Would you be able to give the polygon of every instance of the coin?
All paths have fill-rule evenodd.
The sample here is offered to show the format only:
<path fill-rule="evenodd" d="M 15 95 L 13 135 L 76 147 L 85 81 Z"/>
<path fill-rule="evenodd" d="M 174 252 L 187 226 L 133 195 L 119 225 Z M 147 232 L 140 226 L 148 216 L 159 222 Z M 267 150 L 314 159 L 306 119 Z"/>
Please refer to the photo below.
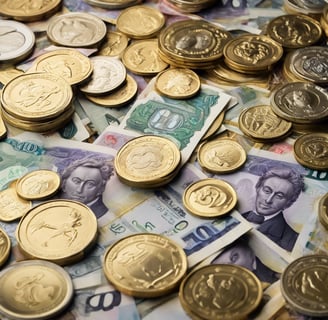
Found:
<path fill-rule="evenodd" d="M 5 222 L 13 221 L 20 218 L 25 214 L 31 209 L 32 205 L 31 201 L 23 199 L 24 198 L 19 197 L 16 191 L 16 187 L 17 181 L 15 180 L 9 184 L 8 188 L 0 191 L 0 221 L 7 221 Z"/>
<path fill-rule="evenodd" d="M 328 193 L 326 193 L 320 198 L 318 206 L 318 214 L 319 220 L 326 230 L 328 230 L 328 201 L 327 203 L 328 197 Z"/>
<path fill-rule="evenodd" d="M 144 187 L 150 187 L 154 184 L 168 183 L 168 180 L 172 179 L 181 161 L 181 154 L 176 144 L 167 138 L 153 135 L 144 135 L 130 140 L 121 147 L 117 153 L 114 162 L 114 167 L 119 178 L 126 183 L 130 183 Z"/>
<path fill-rule="evenodd" d="M 149 76 L 153 76 L 167 68 L 168 64 L 163 61 L 158 55 L 158 45 L 156 39 L 152 39 L 148 40 L 137 40 L 127 47 L 122 56 L 122 61 L 127 69 L 133 73 L 138 75 Z"/>
<path fill-rule="evenodd" d="M 1 49 L 0 50 L 0 62 L 11 63 L 16 63 L 28 57 L 32 53 L 35 43 L 35 37 L 33 31 L 26 25 L 22 23 L 16 21 L 6 20 L 0 20 Z"/>
<path fill-rule="evenodd" d="M 43 72 L 55 74 L 63 78 L 71 85 L 77 85 L 82 83 L 89 79 L 93 71 L 93 66 L 90 59 L 78 51 L 74 49 L 59 49 L 43 54 L 36 58 L 28 72 Z"/>
<path fill-rule="evenodd" d="M 10 238 L 9 237 L 5 231 L 1 228 L 0 229 L 0 268 L 5 264 L 10 254 L 11 246 Z M 1 302 L 0 305 L 1 307 Z"/>
<path fill-rule="evenodd" d="M 61 77 L 52 73 L 38 72 L 40 73 L 27 73 L 16 77 L 10 81 L 3 87 L 0 98 L 3 110 L 19 119 L 28 120 L 43 120 L 56 117 L 70 107 L 73 96 L 72 87 Z"/>
<path fill-rule="evenodd" d="M 126 79 L 126 69 L 124 65 L 120 60 L 113 57 L 103 56 L 98 55 L 90 58 L 91 62 L 93 66 L 93 72 L 90 80 L 84 85 L 79 87 L 80 91 L 87 94 L 92 95 L 100 95 L 108 93 L 118 88 Z"/>
<path fill-rule="evenodd" d="M 239 169 L 246 161 L 246 152 L 242 146 L 237 142 L 233 140 L 229 139 L 217 139 L 203 142 L 199 147 L 197 153 L 198 157 L 198 161 L 201 167 L 206 171 L 219 174 L 230 173 Z"/>
<path fill-rule="evenodd" d="M 65 310 L 73 299 L 74 292 L 72 280 L 67 272 L 62 268 L 53 263 L 45 261 L 35 260 L 33 261 L 27 261 L 17 262 L 4 269 L 0 274 L 0 313 L 7 318 L 14 319 L 53 319 Z"/>
<path fill-rule="evenodd" d="M 269 36 L 273 39 L 279 43 L 285 48 L 289 49 L 293 49 L 300 48 L 313 45 L 317 43 L 322 37 L 322 29 L 320 23 L 316 20 L 304 14 L 288 14 L 286 15 L 281 15 L 273 19 L 268 23 L 267 30 Z"/>
<path fill-rule="evenodd" d="M 249 314 L 256 309 L 261 301 L 263 292 L 260 280 L 250 270 L 237 265 L 221 264 L 216 265 L 210 265 L 199 268 L 191 272 L 185 277 L 180 285 L 179 294 L 179 299 L 182 307 L 191 317 L 195 316 L 199 319 L 210 319 L 223 320 L 230 319 L 239 320 L 246 319 Z"/>
<path fill-rule="evenodd" d="M 193 183 L 186 188 L 183 194 L 183 203 L 188 212 L 194 215 L 206 218 L 211 218 L 224 215 L 230 212 L 237 204 L 237 195 L 235 190 L 230 184 L 223 180 L 212 178 L 205 179 L 202 179 Z"/>
<path fill-rule="evenodd" d="M 0 115 L 0 140 L 6 137 L 7 135 L 7 129 L 2 117 L 1 118 L 1 113 Z"/>
<path fill-rule="evenodd" d="M 47 260 L 61 265 L 65 265 L 80 261 L 95 243 L 97 236 L 97 221 L 94 213 L 85 205 L 79 202 L 70 200 L 49 200 L 34 207 L 25 215 L 21 219 L 16 230 L 16 237 L 20 251 L 28 258 Z"/>
<path fill-rule="evenodd" d="M 112 10 L 121 9 L 138 4 L 142 2 L 144 0 L 85 0 L 85 2 L 98 7 L 107 9 Z"/>
<path fill-rule="evenodd" d="M 0 14 L 17 20 L 29 22 L 34 21 L 41 20 L 50 16 L 61 8 L 62 0 L 49 0 L 40 2 L 37 4 L 33 1 L 34 2 L 28 1 L 23 1 L 2 0 L 0 8 Z"/>
<path fill-rule="evenodd" d="M 324 121 L 328 116 L 328 95 L 326 90 L 316 84 L 308 82 L 293 82 L 289 83 L 286 83 L 279 86 L 271 93 L 270 104 L 274 113 L 285 120 L 297 123 L 304 123 L 302 124 Z"/>
<path fill-rule="evenodd" d="M 104 42 L 100 48 L 97 55 L 101 55 L 114 57 L 121 56 L 121 55 L 128 45 L 129 43 L 129 38 L 124 34 L 120 32 L 114 31 L 108 31 Z"/>
<path fill-rule="evenodd" d="M 193 71 L 189 69 L 183 68 L 170 68 L 163 71 L 157 75 L 155 85 L 156 90 L 161 94 L 170 98 L 175 99 L 186 99 L 190 98 L 194 96 L 199 92 L 201 84 L 199 76 Z"/>
<path fill-rule="evenodd" d="M 61 181 L 60 177 L 58 173 L 50 170 L 40 169 L 29 172 L 17 180 L 16 187 L 17 194 L 22 198 L 28 200 L 43 200 L 49 198 L 55 194 L 59 190 Z"/>
<path fill-rule="evenodd" d="M 221 111 L 217 118 L 213 121 L 211 125 L 202 138 L 201 141 L 203 141 L 214 135 L 220 128 L 224 120 L 225 116 L 225 110 L 224 110 L 222 111 Z"/>
<path fill-rule="evenodd" d="M 99 96 L 85 95 L 87 99 L 99 105 L 106 107 L 121 107 L 129 103 L 134 99 L 136 95 L 138 90 L 138 86 L 136 82 L 133 77 L 127 74 L 125 83 L 117 89 L 110 93 L 106 95 Z"/>
<path fill-rule="evenodd" d="M 295 159 L 302 165 L 309 168 L 316 170 L 320 170 L 324 171 L 328 169 L 328 133 L 315 132 L 317 133 L 308 133 L 302 135 L 296 139 L 293 147 Z"/>
<path fill-rule="evenodd" d="M 135 5 L 122 11 L 117 18 L 116 23 L 116 27 L 118 31 L 124 34 L 133 39 L 146 39 L 154 37 L 157 33 L 161 30 L 165 23 L 165 19 L 164 15 L 160 11 L 155 8 L 149 6 L 139 5 Z"/>
<path fill-rule="evenodd" d="M 47 35 L 50 40 L 56 44 L 69 47 L 85 47 L 98 46 L 104 39 L 107 32 L 107 28 L 105 23 L 95 15 L 83 12 L 68 12 L 70 13 L 61 14 L 53 17 L 48 21 Z"/>
<path fill-rule="evenodd" d="M 142 233 L 131 235 L 119 240 L 109 247 L 104 254 L 103 269 L 106 277 L 110 283 L 123 293 L 141 298 L 152 298 L 167 295 L 177 288 L 187 271 L 187 258 L 185 253 L 181 247 L 173 241 L 161 235 L 149 233 Z"/>
<path fill-rule="evenodd" d="M 328 304 L 327 285 L 325 280 L 328 273 L 328 255 L 314 254 L 312 255 L 306 255 L 296 259 L 289 264 L 284 270 L 281 275 L 281 293 L 285 299 L 293 309 L 302 314 L 315 317 L 328 317 Z"/>
<path fill-rule="evenodd" d="M 281 118 L 275 114 L 272 110 L 271 106 L 267 105 L 258 105 L 243 110 L 240 114 L 238 119 L 239 127 L 244 134 L 252 138 L 265 141 L 266 140 L 274 141 L 284 139 L 287 134 L 291 133 L 292 127 L 292 123 Z"/>

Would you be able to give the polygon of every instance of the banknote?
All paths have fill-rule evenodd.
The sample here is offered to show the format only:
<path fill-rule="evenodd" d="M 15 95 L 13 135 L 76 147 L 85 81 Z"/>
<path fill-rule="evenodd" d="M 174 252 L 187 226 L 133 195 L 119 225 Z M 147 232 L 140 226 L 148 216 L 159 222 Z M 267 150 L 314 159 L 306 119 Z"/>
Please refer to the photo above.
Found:
<path fill-rule="evenodd" d="M 140 134 L 155 134 L 160 136 L 167 137 L 174 141 L 180 149 L 182 158 L 182 164 L 186 163 L 195 148 L 212 123 L 217 117 L 227 106 L 232 97 L 213 86 L 203 84 L 199 94 L 195 97 L 181 101 L 168 98 L 161 96 L 155 91 L 146 89 L 148 94 L 141 99 L 137 100 L 126 115 L 119 126 L 121 128 L 135 131 Z"/>

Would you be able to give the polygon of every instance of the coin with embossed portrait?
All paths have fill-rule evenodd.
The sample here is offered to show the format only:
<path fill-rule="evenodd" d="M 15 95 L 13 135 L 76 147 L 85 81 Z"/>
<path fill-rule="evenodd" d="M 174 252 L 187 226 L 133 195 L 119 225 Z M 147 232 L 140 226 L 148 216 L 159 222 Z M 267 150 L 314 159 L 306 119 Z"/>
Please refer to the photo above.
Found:
<path fill-rule="evenodd" d="M 60 318 L 60 314 L 67 308 L 73 299 L 74 291 L 72 280 L 67 271 L 63 268 L 51 262 L 38 260 L 25 261 L 17 262 L 2 270 L 0 274 L 0 314 L 9 319 L 19 319 L 23 320 L 32 319 L 50 319 Z"/>
<path fill-rule="evenodd" d="M 187 271 L 188 264 L 186 255 L 183 249 L 176 243 L 170 239 L 161 235 L 150 233 L 141 233 L 139 234 L 131 235 L 117 241 L 106 250 L 103 261 L 103 268 L 106 278 L 112 285 L 125 294 L 141 298 L 152 298 L 167 295 L 177 288 Z"/>

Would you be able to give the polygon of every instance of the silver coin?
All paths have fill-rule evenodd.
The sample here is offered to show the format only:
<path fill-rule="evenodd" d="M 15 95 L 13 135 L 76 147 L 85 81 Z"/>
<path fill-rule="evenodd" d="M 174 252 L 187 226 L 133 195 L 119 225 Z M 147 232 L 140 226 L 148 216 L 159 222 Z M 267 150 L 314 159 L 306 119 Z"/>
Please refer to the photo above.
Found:
<path fill-rule="evenodd" d="M 23 23 L 11 20 L 0 20 L 0 62 L 11 62 L 25 59 L 33 50 L 35 43 L 35 36 L 32 30 L 27 26 Z"/>

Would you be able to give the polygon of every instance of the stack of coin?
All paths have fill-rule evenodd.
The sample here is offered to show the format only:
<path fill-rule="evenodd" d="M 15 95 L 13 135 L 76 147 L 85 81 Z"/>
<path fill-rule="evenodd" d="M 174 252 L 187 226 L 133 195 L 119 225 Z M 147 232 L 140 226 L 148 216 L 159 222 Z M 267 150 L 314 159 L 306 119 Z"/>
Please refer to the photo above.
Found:
<path fill-rule="evenodd" d="M 269 37 L 270 37 L 280 44 L 286 50 L 291 50 L 305 47 L 317 44 L 322 38 L 322 29 L 320 23 L 316 20 L 304 14 L 289 14 L 285 15 L 282 15 L 275 18 L 270 21 L 267 26 L 267 33 Z"/>
<path fill-rule="evenodd" d="M 282 140 L 288 136 L 292 131 L 292 123 L 289 121 L 283 119 L 274 113 L 270 105 L 258 105 L 245 109 L 240 113 L 238 121 L 240 130 L 248 137 L 255 141 L 265 143 L 271 143 Z"/>
<path fill-rule="evenodd" d="M 229 41 L 224 47 L 223 53 L 225 62 L 228 67 L 239 72 L 249 74 L 257 74 L 260 72 L 266 73 L 271 70 L 276 63 L 282 58 L 283 53 L 283 49 L 281 45 L 270 37 L 264 35 L 244 34 Z"/>
<path fill-rule="evenodd" d="M 322 319 L 328 317 L 328 301 L 327 288 L 325 279 L 328 272 L 328 255 L 322 254 L 313 254 L 311 255 L 306 255 L 296 259 L 287 266 L 281 275 L 280 285 L 282 294 L 289 306 L 298 312 L 309 317 L 322 318 Z"/>
<path fill-rule="evenodd" d="M 178 21 L 171 24 L 161 31 L 158 40 L 159 54 L 162 59 L 170 65 L 183 68 L 198 69 L 206 69 L 212 67 L 218 63 L 223 54 L 223 49 L 228 41 L 232 39 L 232 35 L 227 31 L 221 29 L 215 25 L 203 20 L 185 20 L 181 21 Z"/>
<path fill-rule="evenodd" d="M 324 8 L 326 4 L 326 1 L 322 0 L 315 1 L 309 0 L 284 0 L 283 5 L 283 9 L 289 14 L 303 14 L 308 15 L 315 19 L 320 20 L 321 15 Z"/>
<path fill-rule="evenodd" d="M 71 85 L 61 77 L 54 74 L 41 72 L 42 73 L 27 73 L 16 77 L 10 81 L 3 87 L 0 98 L 1 104 L 1 115 L 4 121 L 13 126 L 24 130 L 38 132 L 42 133 L 55 131 L 62 127 L 70 121 L 74 113 L 74 107 L 72 101 L 73 97 L 73 93 Z"/>
<path fill-rule="evenodd" d="M 198 268 L 188 274 L 184 279 L 180 285 L 179 298 L 181 305 L 187 314 L 193 319 L 209 319 L 224 320 L 228 319 L 241 320 L 248 319 L 249 314 L 255 310 L 259 305 L 261 301 L 263 293 L 261 283 L 254 273 L 243 267 L 237 265 L 223 264 L 211 265 Z"/>
<path fill-rule="evenodd" d="M 110 10 L 124 9 L 125 8 L 139 4 L 143 2 L 143 0 L 85 0 L 85 2 L 91 5 Z"/>
<path fill-rule="evenodd" d="M 131 186 L 145 188 L 152 188 L 161 186 L 167 184 L 175 177 L 178 172 L 181 159 L 181 154 L 176 144 L 167 138 L 153 135 L 145 135 L 133 139 L 124 144 L 117 153 L 114 163 L 115 168 L 118 178 L 124 183 Z"/>
<path fill-rule="evenodd" d="M 191 0 L 167 0 L 168 4 L 174 8 L 181 12 L 194 13 L 199 12 L 214 5 L 216 2 L 216 0 L 195 0 L 197 1 Z"/>
<path fill-rule="evenodd" d="M 328 117 L 328 92 L 320 86 L 310 82 L 290 82 L 278 86 L 271 94 L 270 104 L 274 113 L 280 117 L 286 120 L 296 124 L 314 125 L 321 122 L 327 121 Z"/>
<path fill-rule="evenodd" d="M 0 11 L 0 15 L 16 20 L 21 21 L 28 22 L 46 19 L 61 9 L 62 5 L 62 0 L 43 1 L 37 4 L 33 1 L 29 1 L 25 2 L 19 1 L 3 0 L 5 1 L 1 1 Z"/>
<path fill-rule="evenodd" d="M 125 294 L 140 298 L 152 298 L 167 295 L 176 289 L 187 272 L 187 257 L 183 249 L 177 244 L 165 236 L 149 233 L 140 233 L 134 235 L 128 236 L 118 241 L 108 248 L 104 255 L 103 267 L 106 278 L 112 285 Z"/>
<path fill-rule="evenodd" d="M 309 81 L 324 87 L 328 86 L 328 48 L 323 46 L 310 46 L 303 48 L 297 49 L 287 54 L 283 66 L 283 74 L 286 79 L 290 82 L 305 81 Z"/>

